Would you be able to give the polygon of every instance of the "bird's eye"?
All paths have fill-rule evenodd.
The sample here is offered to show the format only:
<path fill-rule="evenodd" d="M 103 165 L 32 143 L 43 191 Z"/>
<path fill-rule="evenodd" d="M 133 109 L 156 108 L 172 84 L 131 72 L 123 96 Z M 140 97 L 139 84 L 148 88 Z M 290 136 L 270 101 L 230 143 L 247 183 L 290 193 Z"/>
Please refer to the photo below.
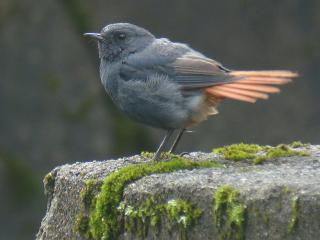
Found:
<path fill-rule="evenodd" d="M 124 33 L 120 33 L 117 35 L 117 39 L 120 40 L 125 40 L 126 38 L 126 34 Z"/>

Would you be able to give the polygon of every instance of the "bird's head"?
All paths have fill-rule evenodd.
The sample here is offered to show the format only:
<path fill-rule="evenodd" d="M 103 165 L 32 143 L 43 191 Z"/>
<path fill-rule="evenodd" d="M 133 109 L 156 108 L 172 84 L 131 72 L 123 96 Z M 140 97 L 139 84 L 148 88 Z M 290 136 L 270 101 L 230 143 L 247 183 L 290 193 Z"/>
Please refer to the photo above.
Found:
<path fill-rule="evenodd" d="M 142 50 L 151 43 L 155 38 L 150 32 L 142 28 L 132 24 L 126 23 L 117 23 L 108 25 L 102 29 L 100 33 L 86 33 L 83 35 L 90 37 L 98 41 L 99 56 L 101 59 L 105 59 L 108 61 L 116 61 L 124 58 L 133 53 L 138 52 Z"/>

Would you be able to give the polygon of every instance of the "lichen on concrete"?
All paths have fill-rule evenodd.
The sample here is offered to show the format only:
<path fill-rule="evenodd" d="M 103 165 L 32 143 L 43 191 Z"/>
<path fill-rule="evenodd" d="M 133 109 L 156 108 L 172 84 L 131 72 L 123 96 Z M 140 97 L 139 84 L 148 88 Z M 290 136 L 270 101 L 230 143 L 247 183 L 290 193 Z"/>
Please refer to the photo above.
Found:
<path fill-rule="evenodd" d="M 83 210 L 77 214 L 74 229 L 77 232 L 85 239 L 91 239 L 92 237 L 91 233 L 89 229 L 89 215 L 95 206 L 96 196 L 99 192 L 101 187 L 101 182 L 100 182 L 95 179 L 89 179 L 87 180 L 86 180 L 83 188 L 80 193 L 81 205 L 81 209 Z"/>
<path fill-rule="evenodd" d="M 288 231 L 290 234 L 294 232 L 298 224 L 299 217 L 298 219 L 299 213 L 299 200 L 298 196 L 294 196 L 292 199 L 291 206 L 291 216 L 289 220 L 288 229 Z"/>
<path fill-rule="evenodd" d="M 214 194 L 214 204 L 213 211 L 214 223 L 219 233 L 219 239 L 235 239 L 239 240 L 244 239 L 245 216 L 246 212 L 246 205 L 240 201 L 239 196 L 240 195 L 239 191 L 233 187 L 226 185 L 218 187 Z"/>
<path fill-rule="evenodd" d="M 101 187 L 101 183 L 99 182 L 95 179 L 89 179 L 87 180 L 86 180 L 84 188 L 82 189 L 80 193 L 80 197 L 84 207 L 84 209 L 89 210 L 92 206 L 95 198 Z"/>
<path fill-rule="evenodd" d="M 91 239 L 91 235 L 89 229 L 89 217 L 83 212 L 81 212 L 77 214 L 74 227 L 74 231 L 78 233 L 83 237 L 81 238 L 87 239 Z"/>
<path fill-rule="evenodd" d="M 55 172 L 49 172 L 44 178 L 43 180 L 45 192 L 45 196 L 46 194 L 47 196 L 51 194 L 54 190 L 55 180 Z"/>
<path fill-rule="evenodd" d="M 152 196 L 142 203 L 137 206 L 133 206 L 122 202 L 118 207 L 118 209 L 122 217 L 121 217 L 124 223 L 124 227 L 127 232 L 130 232 L 134 235 L 143 238 L 147 236 L 149 228 L 153 228 L 153 232 L 158 233 L 160 230 L 160 223 L 166 221 L 169 223 L 161 227 L 166 227 L 170 230 L 176 227 L 179 229 L 182 236 L 187 234 L 187 230 L 194 225 L 201 216 L 204 211 L 193 204 L 187 201 L 180 199 L 173 199 L 169 200 L 165 203 L 157 203 L 155 200 L 156 196 Z"/>

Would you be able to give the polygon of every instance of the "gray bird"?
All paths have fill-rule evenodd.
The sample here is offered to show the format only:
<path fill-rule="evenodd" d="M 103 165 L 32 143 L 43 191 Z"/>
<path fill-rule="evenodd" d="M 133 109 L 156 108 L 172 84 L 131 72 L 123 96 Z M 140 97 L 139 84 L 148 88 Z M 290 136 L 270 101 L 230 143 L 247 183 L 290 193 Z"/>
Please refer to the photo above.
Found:
<path fill-rule="evenodd" d="M 259 99 L 268 99 L 268 94 L 280 92 L 279 88 L 272 86 L 285 84 L 298 75 L 290 71 L 234 71 L 226 68 L 218 62 L 207 57 L 184 44 L 172 42 L 165 38 L 157 38 L 147 30 L 129 23 L 117 23 L 108 25 L 102 29 L 100 33 L 87 33 L 83 35 L 97 39 L 100 61 L 100 77 L 105 90 L 119 109 L 133 120 L 156 128 L 165 129 L 167 132 L 153 159 L 158 160 L 161 154 L 166 148 L 169 141 L 176 129 L 178 133 L 168 151 L 173 152 L 185 130 L 205 120 L 211 115 L 218 113 L 217 106 L 223 99 L 232 99 L 252 103 Z"/>

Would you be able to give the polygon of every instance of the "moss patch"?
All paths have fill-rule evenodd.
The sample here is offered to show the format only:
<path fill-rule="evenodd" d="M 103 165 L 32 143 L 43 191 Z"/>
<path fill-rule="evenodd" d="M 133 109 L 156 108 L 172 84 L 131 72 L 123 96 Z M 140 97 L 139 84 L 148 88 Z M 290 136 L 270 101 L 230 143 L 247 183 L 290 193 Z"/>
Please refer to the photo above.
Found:
<path fill-rule="evenodd" d="M 101 186 L 101 183 L 97 182 L 97 180 L 93 179 L 89 179 L 85 182 L 85 186 L 80 193 L 80 197 L 84 207 L 84 209 L 88 210 L 92 207 L 94 199 L 97 194 L 100 190 Z"/>
<path fill-rule="evenodd" d="M 85 213 L 81 212 L 78 214 L 77 214 L 75 222 L 74 230 L 80 234 L 84 239 L 91 239 L 91 235 L 89 229 L 89 217 Z"/>
<path fill-rule="evenodd" d="M 276 147 L 270 148 L 266 150 L 266 155 L 268 159 L 270 159 L 282 157 L 299 156 L 309 156 L 309 154 L 307 152 L 303 151 L 292 150 L 289 146 L 290 145 L 281 144 Z"/>
<path fill-rule="evenodd" d="M 55 177 L 53 173 L 54 172 L 51 172 L 49 173 L 45 176 L 43 180 L 45 192 L 46 197 L 47 196 L 53 193 L 54 189 L 55 181 Z"/>
<path fill-rule="evenodd" d="M 288 230 L 289 233 L 293 233 L 294 232 L 296 228 L 298 223 L 299 207 L 299 198 L 296 196 L 295 195 L 292 199 L 291 208 L 291 217 L 289 221 Z"/>
<path fill-rule="evenodd" d="M 123 212 L 120 204 L 122 199 L 123 192 L 126 185 L 143 177 L 156 173 L 166 173 L 184 169 L 189 169 L 189 170 L 197 168 L 221 167 L 221 165 L 214 161 L 207 161 L 197 162 L 173 155 L 171 155 L 173 159 L 169 161 L 141 163 L 130 165 L 108 175 L 105 179 L 101 188 L 101 192 L 96 197 L 92 198 L 92 195 L 89 190 L 92 182 L 87 184 L 82 193 L 82 199 L 85 205 L 91 204 L 90 209 L 89 220 L 87 223 L 86 215 L 78 215 L 76 230 L 81 231 L 81 235 L 85 238 L 100 239 L 116 239 L 123 229 L 121 224 L 119 221 Z M 181 212 L 185 212 L 186 214 L 185 218 L 180 219 L 182 225 L 187 226 L 192 223 L 192 219 L 189 213 L 192 212 L 196 217 L 199 212 L 195 210 L 189 205 L 181 200 L 176 200 L 177 206 L 173 206 L 175 202 L 169 203 L 163 208 L 166 211 L 168 218 L 175 222 L 179 220 L 174 220 Z M 157 217 L 152 217 L 150 220 L 151 225 L 157 224 Z M 140 216 L 142 214 L 140 210 Z"/>
<path fill-rule="evenodd" d="M 186 229 L 196 222 L 196 220 L 202 215 L 203 211 L 199 208 L 197 208 L 193 205 L 183 200 L 179 199 L 175 199 L 168 201 L 163 207 L 165 213 L 168 217 L 170 221 L 177 225 L 181 228 Z"/>
<path fill-rule="evenodd" d="M 214 149 L 213 150 L 214 153 L 221 155 L 226 159 L 236 161 L 247 160 L 251 160 L 255 164 L 260 164 L 266 160 L 274 159 L 279 157 L 300 156 L 309 156 L 308 152 L 300 150 L 300 151 L 292 149 L 302 146 L 300 142 L 295 142 L 289 145 L 281 144 L 275 147 L 267 146 L 262 146 L 255 144 L 246 144 L 242 143 L 238 144 L 234 144 Z"/>
<path fill-rule="evenodd" d="M 308 147 L 311 145 L 308 143 L 303 143 L 300 141 L 295 141 L 290 144 L 288 145 L 293 148 L 295 148 Z"/>
<path fill-rule="evenodd" d="M 149 158 L 152 159 L 153 158 L 155 153 L 153 152 L 142 151 L 140 155 L 145 158 Z"/>
<path fill-rule="evenodd" d="M 160 159 L 165 160 L 169 160 L 175 158 L 181 158 L 181 156 L 179 155 L 167 152 L 162 152 L 160 155 Z M 145 158 L 152 159 L 153 159 L 153 158 L 155 154 L 154 152 L 142 151 L 140 155 Z"/>
<path fill-rule="evenodd" d="M 255 158 L 257 153 L 262 149 L 261 146 L 254 144 L 247 144 L 241 143 L 239 144 L 234 144 L 227 146 L 219 148 L 214 149 L 213 152 L 219 154 L 223 155 L 224 158 L 230 160 L 238 161 L 246 159 L 251 159 Z"/>
<path fill-rule="evenodd" d="M 85 183 L 84 187 L 83 188 L 80 193 L 80 197 L 82 205 L 81 208 L 82 208 L 81 212 L 77 214 L 75 223 L 74 227 L 74 231 L 79 233 L 84 239 L 92 239 L 92 236 L 89 230 L 89 216 L 90 212 L 94 209 L 95 206 L 96 196 L 99 192 L 101 188 L 102 183 L 94 179 L 88 179 Z"/>
<path fill-rule="evenodd" d="M 244 239 L 245 215 L 246 205 L 240 202 L 239 197 L 239 191 L 232 187 L 227 185 L 225 185 L 218 188 L 214 194 L 214 206 L 213 210 L 214 222 L 219 234 L 219 239 Z"/>
<path fill-rule="evenodd" d="M 185 238 L 188 229 L 195 224 L 197 220 L 202 216 L 203 210 L 184 200 L 180 199 L 173 199 L 164 204 L 157 204 L 154 197 L 150 197 L 144 202 L 138 206 L 133 206 L 122 203 L 119 205 L 118 209 L 122 217 L 126 231 L 130 232 L 139 237 L 143 238 L 147 237 L 148 233 L 148 228 L 151 227 L 153 228 L 155 233 L 159 232 L 161 220 L 167 219 L 167 226 L 170 231 L 173 227 L 177 227 L 180 230 L 181 238 Z M 166 226 L 162 226 L 163 229 Z"/>
<path fill-rule="evenodd" d="M 261 164 L 268 159 L 267 158 L 266 156 L 256 156 L 253 160 L 253 164 L 258 165 L 259 164 Z"/>

